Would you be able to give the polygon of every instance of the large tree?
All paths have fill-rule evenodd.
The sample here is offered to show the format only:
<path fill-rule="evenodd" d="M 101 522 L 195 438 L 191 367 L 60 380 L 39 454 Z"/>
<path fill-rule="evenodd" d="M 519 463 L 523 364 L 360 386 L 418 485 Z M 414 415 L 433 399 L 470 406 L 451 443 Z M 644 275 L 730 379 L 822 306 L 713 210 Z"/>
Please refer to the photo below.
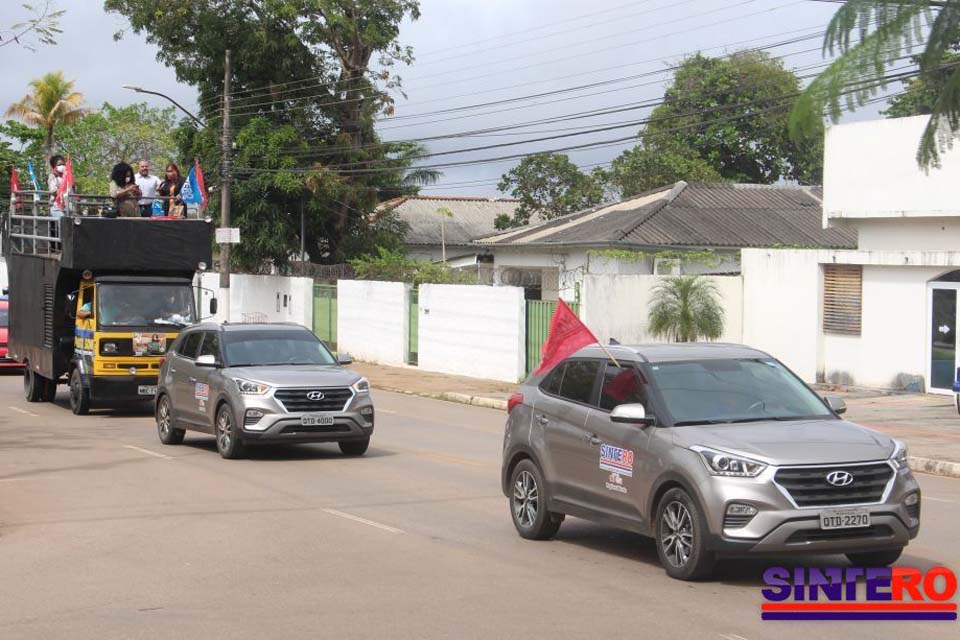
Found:
<path fill-rule="evenodd" d="M 399 24 L 405 17 L 418 18 L 418 2 L 411 0 L 196 0 L 178 6 L 177 11 L 157 11 L 154 0 L 106 0 L 105 7 L 127 17 L 133 29 L 158 46 L 160 60 L 170 66 L 180 80 L 198 87 L 202 114 L 209 127 L 199 132 L 185 127 L 177 134 L 184 155 L 204 158 L 210 176 L 219 171 L 219 134 L 224 52 L 229 48 L 233 53 L 233 123 L 237 144 L 234 202 L 245 243 L 233 253 L 247 267 L 266 260 L 282 267 L 300 246 L 300 211 L 305 212 L 305 245 L 313 261 L 336 262 L 349 258 L 358 226 L 368 225 L 378 202 L 401 188 L 415 191 L 418 178 L 429 180 L 431 175 L 408 171 L 416 156 L 402 145 L 382 144 L 373 127 L 376 116 L 392 108 L 389 92 L 399 82 L 389 67 L 411 60 L 411 53 L 398 43 Z M 210 206 L 218 206 L 217 195 Z"/>
<path fill-rule="evenodd" d="M 938 98 L 952 76 L 954 65 L 960 64 L 960 53 L 951 50 L 944 58 L 943 68 L 926 77 L 911 77 L 904 80 L 902 91 L 891 96 L 886 107 L 881 113 L 890 118 L 905 117 L 921 115 L 930 115 L 934 112 Z M 914 56 L 913 61 L 917 65 L 920 59 Z"/>
<path fill-rule="evenodd" d="M 928 168 L 939 165 L 939 152 L 960 137 L 960 64 L 949 55 L 960 38 L 960 0 L 848 0 L 839 8 L 829 24 L 824 37 L 824 53 L 840 54 L 806 89 L 794 109 L 791 118 L 791 131 L 796 136 L 808 135 L 822 125 L 824 111 L 836 123 L 845 110 L 853 110 L 865 104 L 894 78 L 903 79 L 903 72 L 893 70 L 903 65 L 903 55 L 918 47 L 924 48 L 917 58 L 917 77 L 936 94 L 928 100 L 931 118 L 918 144 L 917 159 L 921 166 Z"/>
<path fill-rule="evenodd" d="M 54 71 L 46 74 L 30 83 L 31 91 L 19 101 L 9 106 L 6 112 L 6 117 L 15 118 L 44 132 L 44 157 L 52 155 L 55 149 L 55 130 L 58 124 L 68 125 L 77 122 L 87 113 L 82 107 L 85 98 L 81 93 L 74 91 L 75 81 L 66 80 L 62 71 Z"/>
<path fill-rule="evenodd" d="M 610 187 L 624 199 L 646 191 L 657 188 L 682 180 L 690 182 L 717 182 L 722 180 L 718 171 L 692 149 L 666 144 L 658 146 L 654 143 L 650 147 L 643 144 L 624 152 L 614 160 L 606 178 Z"/>
<path fill-rule="evenodd" d="M 534 215 L 541 220 L 549 220 L 593 206 L 601 202 L 604 196 L 604 188 L 596 176 L 582 172 L 565 154 L 541 153 L 524 157 L 518 165 L 502 176 L 497 189 L 521 201 L 513 217 L 503 215 L 496 220 L 496 227 L 500 229 L 527 224 Z"/>
<path fill-rule="evenodd" d="M 655 155 L 664 150 L 680 159 L 698 157 L 724 180 L 752 183 L 769 184 L 785 179 L 809 183 L 819 183 L 822 175 L 822 128 L 798 140 L 791 139 L 788 126 L 789 115 L 800 89 L 800 79 L 766 52 L 745 51 L 721 58 L 712 58 L 698 54 L 687 58 L 679 65 L 660 105 L 652 112 L 649 122 L 640 134 L 644 149 Z M 686 162 L 693 175 L 704 176 L 704 164 Z M 682 171 L 675 176 L 683 177 Z"/>

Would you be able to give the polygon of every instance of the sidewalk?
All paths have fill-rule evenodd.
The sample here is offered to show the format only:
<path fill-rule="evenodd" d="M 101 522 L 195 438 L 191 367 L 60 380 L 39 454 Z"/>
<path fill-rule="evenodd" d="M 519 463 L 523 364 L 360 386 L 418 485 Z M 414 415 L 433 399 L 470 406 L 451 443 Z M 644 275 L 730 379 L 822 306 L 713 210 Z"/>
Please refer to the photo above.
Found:
<path fill-rule="evenodd" d="M 914 470 L 932 474 L 960 478 L 960 419 L 951 396 L 940 396 L 920 394 L 893 394 L 869 391 L 838 392 L 824 389 L 820 393 L 830 393 L 843 397 L 849 409 L 844 418 L 904 441 L 908 446 L 911 458 L 911 466 Z M 393 367 L 356 362 L 350 368 L 369 379 L 374 388 L 389 391 L 434 398 L 500 410 L 506 410 L 506 400 L 518 385 L 508 383 L 422 371 L 414 367 Z"/>

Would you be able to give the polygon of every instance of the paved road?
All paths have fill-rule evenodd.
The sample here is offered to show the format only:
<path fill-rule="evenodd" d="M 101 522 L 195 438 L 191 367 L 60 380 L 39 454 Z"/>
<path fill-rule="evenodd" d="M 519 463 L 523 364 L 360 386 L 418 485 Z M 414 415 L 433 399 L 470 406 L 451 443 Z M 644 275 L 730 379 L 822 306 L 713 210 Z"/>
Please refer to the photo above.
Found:
<path fill-rule="evenodd" d="M 210 437 L 190 435 L 181 447 L 162 447 L 149 417 L 130 415 L 71 416 L 61 390 L 60 406 L 27 404 L 21 399 L 19 378 L 0 378 L 0 637 L 5 638 L 362 638 L 678 638 L 717 639 L 957 638 L 957 624 L 865 623 L 795 625 L 759 621 L 759 577 L 766 562 L 725 563 L 716 581 L 688 584 L 668 579 L 657 563 L 653 543 L 641 537 L 569 518 L 554 542 L 527 542 L 515 535 L 498 483 L 502 412 L 377 392 L 378 425 L 371 451 L 362 459 L 343 458 L 334 445 L 255 450 L 250 460 L 221 461 Z M 901 562 L 959 568 L 960 481 L 925 476 L 925 529 Z"/>

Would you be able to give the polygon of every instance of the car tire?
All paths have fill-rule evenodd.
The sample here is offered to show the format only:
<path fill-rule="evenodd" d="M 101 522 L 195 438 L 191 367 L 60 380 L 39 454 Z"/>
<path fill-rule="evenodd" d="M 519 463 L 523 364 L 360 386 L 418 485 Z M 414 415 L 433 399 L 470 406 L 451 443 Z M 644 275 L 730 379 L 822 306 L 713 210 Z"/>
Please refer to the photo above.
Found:
<path fill-rule="evenodd" d="M 655 525 L 655 536 L 658 555 L 667 574 L 673 578 L 683 580 L 693 580 L 708 577 L 712 570 L 717 558 L 707 548 L 707 539 L 708 527 L 702 511 L 689 494 L 681 488 L 674 488 L 666 492 L 658 504 Z"/>
<path fill-rule="evenodd" d="M 554 537 L 560 528 L 563 519 L 563 515 L 548 511 L 546 487 L 542 472 L 532 460 L 526 459 L 518 463 L 511 474 L 511 485 L 510 509 L 512 521 L 520 536 L 532 540 L 545 540 Z"/>
<path fill-rule="evenodd" d="M 42 377 L 35 373 L 30 367 L 30 362 L 25 363 L 23 382 L 24 395 L 27 402 L 35 403 L 41 401 L 43 392 L 42 385 Z"/>
<path fill-rule="evenodd" d="M 76 415 L 84 415 L 88 414 L 91 405 L 89 388 L 84 384 L 79 369 L 75 369 L 71 372 L 69 384 L 71 411 Z"/>
<path fill-rule="evenodd" d="M 214 430 L 218 452 L 225 459 L 237 459 L 243 456 L 243 443 L 238 436 L 236 425 L 231 408 L 226 404 L 222 404 L 218 410 L 215 419 Z"/>
<path fill-rule="evenodd" d="M 185 435 L 185 430 L 176 428 L 172 415 L 170 400 L 167 395 L 162 395 L 159 399 L 157 403 L 155 415 L 157 426 L 159 439 L 165 445 L 177 445 L 182 443 Z"/>
<path fill-rule="evenodd" d="M 353 456 L 362 456 L 368 449 L 370 438 L 367 437 L 361 440 L 340 441 L 338 444 L 341 451 L 344 455 Z"/>
<path fill-rule="evenodd" d="M 885 567 L 891 565 L 899 559 L 903 551 L 902 547 L 898 548 L 878 551 L 852 553 L 845 554 L 848 560 L 855 566 L 870 567 Z"/>
<path fill-rule="evenodd" d="M 960 393 L 956 394 L 955 395 L 955 406 L 957 410 L 958 414 L 960 414 Z"/>

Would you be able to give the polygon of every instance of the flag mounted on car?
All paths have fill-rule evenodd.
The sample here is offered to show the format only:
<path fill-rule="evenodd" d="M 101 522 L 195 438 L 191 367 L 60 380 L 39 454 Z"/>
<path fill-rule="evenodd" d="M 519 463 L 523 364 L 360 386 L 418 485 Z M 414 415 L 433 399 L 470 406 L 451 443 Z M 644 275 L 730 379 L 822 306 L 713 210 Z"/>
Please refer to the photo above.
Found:
<path fill-rule="evenodd" d="M 541 349 L 541 364 L 534 373 L 538 374 L 546 372 L 583 347 L 598 342 L 595 336 L 580 320 L 577 316 L 563 300 L 559 300 L 551 321 L 548 338 Z"/>

